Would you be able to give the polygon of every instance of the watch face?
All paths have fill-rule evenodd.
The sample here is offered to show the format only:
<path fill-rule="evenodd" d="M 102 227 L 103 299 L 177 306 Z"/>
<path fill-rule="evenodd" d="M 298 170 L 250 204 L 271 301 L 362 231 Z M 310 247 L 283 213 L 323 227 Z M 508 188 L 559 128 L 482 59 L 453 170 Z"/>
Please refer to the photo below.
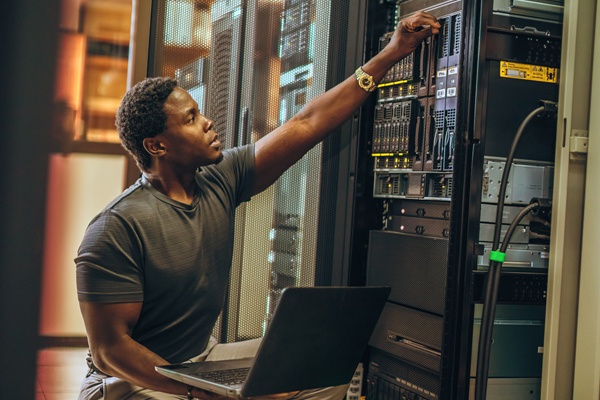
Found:
<path fill-rule="evenodd" d="M 356 72 L 356 75 L 359 86 L 363 89 L 367 91 L 372 91 L 375 87 L 375 85 L 371 76 L 365 73 L 359 68 Z"/>

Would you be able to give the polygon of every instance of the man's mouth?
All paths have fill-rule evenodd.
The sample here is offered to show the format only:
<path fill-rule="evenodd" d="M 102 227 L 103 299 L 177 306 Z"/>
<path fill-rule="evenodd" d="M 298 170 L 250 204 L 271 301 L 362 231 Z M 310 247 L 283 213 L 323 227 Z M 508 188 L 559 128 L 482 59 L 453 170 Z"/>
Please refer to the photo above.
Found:
<path fill-rule="evenodd" d="M 214 148 L 219 149 L 222 147 L 221 143 L 218 138 L 214 138 L 216 139 L 211 142 L 210 146 Z"/>

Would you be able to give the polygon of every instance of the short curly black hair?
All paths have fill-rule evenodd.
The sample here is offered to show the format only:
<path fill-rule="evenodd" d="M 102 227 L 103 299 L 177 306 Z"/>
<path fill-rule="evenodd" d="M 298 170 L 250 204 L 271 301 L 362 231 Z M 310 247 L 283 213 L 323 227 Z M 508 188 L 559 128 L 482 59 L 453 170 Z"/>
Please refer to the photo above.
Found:
<path fill-rule="evenodd" d="M 152 158 L 143 145 L 143 140 L 148 137 L 153 137 L 165 131 L 167 116 L 163 109 L 165 101 L 178 84 L 175 79 L 168 77 L 151 77 L 136 84 L 125 94 L 117 111 L 116 118 L 116 126 L 122 145 L 134 158 L 137 164 L 142 171 L 150 169 Z"/>

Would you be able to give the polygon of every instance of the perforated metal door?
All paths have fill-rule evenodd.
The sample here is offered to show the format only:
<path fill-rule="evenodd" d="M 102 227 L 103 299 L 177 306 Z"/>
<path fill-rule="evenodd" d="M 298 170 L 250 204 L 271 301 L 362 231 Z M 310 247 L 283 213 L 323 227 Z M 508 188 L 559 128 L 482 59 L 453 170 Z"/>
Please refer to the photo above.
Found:
<path fill-rule="evenodd" d="M 255 142 L 295 114 L 306 102 L 325 91 L 328 77 L 330 32 L 333 3 L 323 0 L 154 0 L 149 73 L 154 76 L 175 76 L 197 101 L 202 112 L 215 121 L 215 128 L 226 148 Z M 335 205 L 331 193 L 336 191 L 335 176 L 323 176 L 323 163 L 334 164 L 336 160 L 324 160 L 320 144 L 281 177 L 277 183 L 237 209 L 235 249 L 228 304 L 215 331 L 223 342 L 261 337 L 283 287 L 331 284 L 331 265 L 326 265 L 332 242 L 318 237 L 325 234 L 322 227 L 335 225 Z M 330 193 L 323 193 L 321 187 L 326 187 Z"/>

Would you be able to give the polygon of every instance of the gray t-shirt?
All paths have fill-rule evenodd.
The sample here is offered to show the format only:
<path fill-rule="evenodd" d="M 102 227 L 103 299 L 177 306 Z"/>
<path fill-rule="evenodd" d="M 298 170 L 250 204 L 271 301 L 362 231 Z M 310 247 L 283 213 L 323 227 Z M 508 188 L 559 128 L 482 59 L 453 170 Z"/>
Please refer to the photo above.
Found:
<path fill-rule="evenodd" d="M 204 350 L 224 302 L 232 258 L 235 208 L 242 202 L 250 200 L 254 178 L 254 145 L 224 151 L 224 158 L 219 164 L 204 167 L 196 174 L 197 192 L 192 204 L 188 205 L 173 200 L 157 191 L 142 177 L 111 203 L 93 219 L 88 227 L 76 258 L 77 288 L 79 301 L 112 303 L 127 302 L 143 302 L 141 313 L 132 334 L 132 338 L 172 363 L 186 361 Z"/>

